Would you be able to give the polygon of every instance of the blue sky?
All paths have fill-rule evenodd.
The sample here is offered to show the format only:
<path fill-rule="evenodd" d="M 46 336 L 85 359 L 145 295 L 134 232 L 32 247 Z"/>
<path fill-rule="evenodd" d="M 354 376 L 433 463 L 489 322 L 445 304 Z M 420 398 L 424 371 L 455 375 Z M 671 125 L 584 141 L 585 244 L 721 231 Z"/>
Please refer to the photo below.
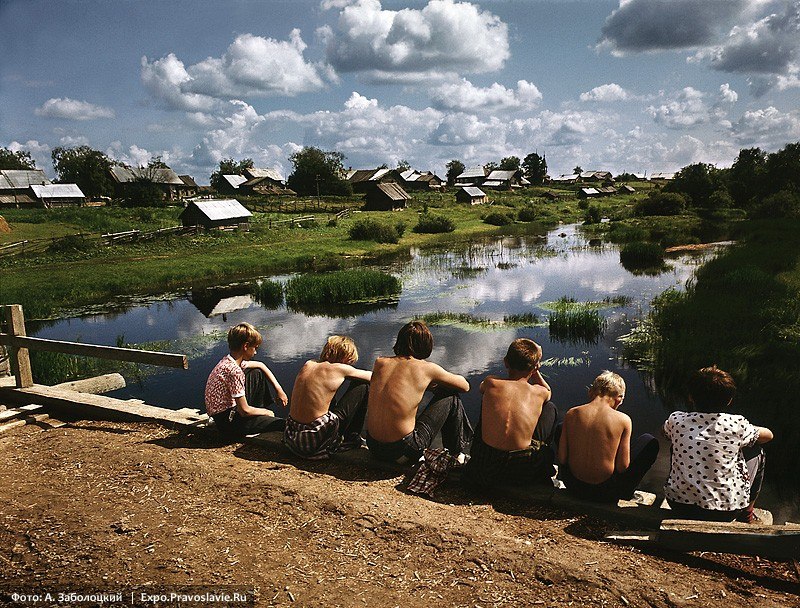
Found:
<path fill-rule="evenodd" d="M 205 184 L 220 158 L 253 158 L 257 165 L 291 173 L 289 155 L 308 144 L 345 153 L 347 166 L 366 168 L 408 160 L 413 167 L 444 174 L 446 161 L 457 158 L 469 166 L 535 152 L 546 154 L 551 175 L 571 172 L 573 168 L 642 172 L 671 171 L 697 161 L 729 166 L 741 148 L 758 146 L 771 152 L 800 139 L 800 0 L 499 0 L 478 2 L 361 0 L 198 0 L 0 0 L 0 146 L 29 151 L 51 177 L 50 151 L 57 146 L 89 145 L 133 166 L 160 154 L 169 165 Z"/>

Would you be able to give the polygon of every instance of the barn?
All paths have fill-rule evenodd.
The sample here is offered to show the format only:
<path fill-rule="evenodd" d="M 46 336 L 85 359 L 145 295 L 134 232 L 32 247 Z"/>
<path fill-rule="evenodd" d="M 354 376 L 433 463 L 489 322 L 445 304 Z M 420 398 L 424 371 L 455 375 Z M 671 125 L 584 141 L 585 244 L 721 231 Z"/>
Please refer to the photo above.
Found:
<path fill-rule="evenodd" d="M 73 206 L 83 206 L 86 201 L 85 195 L 76 184 L 57 184 L 35 185 L 30 185 L 30 189 L 38 205 L 47 208 Z"/>
<path fill-rule="evenodd" d="M 487 196 L 480 188 L 472 186 L 466 186 L 460 188 L 456 193 L 455 197 L 457 202 L 462 203 L 468 203 L 472 205 L 483 204 L 489 201 L 488 200 Z"/>
<path fill-rule="evenodd" d="M 206 228 L 213 228 L 231 226 L 238 226 L 242 224 L 249 224 L 252 213 L 234 199 L 204 200 L 190 201 L 180 216 L 183 226 L 202 226 Z"/>
<path fill-rule="evenodd" d="M 410 203 L 411 199 L 410 195 L 397 184 L 389 182 L 390 183 L 377 183 L 366 193 L 364 210 L 390 210 L 403 209 Z"/>

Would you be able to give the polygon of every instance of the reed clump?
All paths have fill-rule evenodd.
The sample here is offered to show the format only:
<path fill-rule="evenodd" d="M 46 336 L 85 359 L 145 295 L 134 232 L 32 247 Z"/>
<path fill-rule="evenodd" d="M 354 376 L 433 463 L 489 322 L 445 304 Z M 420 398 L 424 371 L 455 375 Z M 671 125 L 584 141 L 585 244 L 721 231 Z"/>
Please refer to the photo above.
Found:
<path fill-rule="evenodd" d="M 294 277 L 287 282 L 285 287 L 286 301 L 289 306 L 319 306 L 369 302 L 392 298 L 398 296 L 402 289 L 401 281 L 395 276 L 380 271 L 360 270 L 345 270 L 319 274 L 307 274 Z"/>
<path fill-rule="evenodd" d="M 551 338 L 561 342 L 596 344 L 605 331 L 606 325 L 606 320 L 592 303 L 579 303 L 572 300 L 562 299 L 548 316 L 548 325 Z"/>
<path fill-rule="evenodd" d="M 631 269 L 650 268 L 662 266 L 664 262 L 664 250 L 659 244 L 650 242 L 640 241 L 636 241 L 625 244 L 620 251 L 620 263 L 627 269 Z"/>
<path fill-rule="evenodd" d="M 283 304 L 284 296 L 284 286 L 279 282 L 271 280 L 264 280 L 253 285 L 251 293 L 256 301 L 264 308 L 273 310 L 278 308 Z"/>

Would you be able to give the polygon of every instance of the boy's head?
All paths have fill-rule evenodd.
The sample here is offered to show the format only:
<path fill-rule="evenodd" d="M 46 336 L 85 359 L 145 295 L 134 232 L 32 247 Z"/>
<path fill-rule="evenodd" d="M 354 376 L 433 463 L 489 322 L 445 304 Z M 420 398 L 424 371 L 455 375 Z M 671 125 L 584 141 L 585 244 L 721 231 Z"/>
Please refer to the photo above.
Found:
<path fill-rule="evenodd" d="M 342 363 L 352 365 L 356 363 L 358 359 L 358 354 L 356 346 L 353 340 L 345 336 L 335 335 L 329 337 L 321 352 L 320 361 L 326 361 L 332 363 Z"/>
<path fill-rule="evenodd" d="M 241 323 L 230 328 L 227 337 L 228 347 L 231 352 L 240 352 L 246 344 L 257 347 L 261 346 L 262 340 L 262 336 L 253 325 L 246 323 Z"/>
<path fill-rule="evenodd" d="M 396 355 L 401 356 L 410 356 L 419 359 L 425 359 L 430 356 L 433 348 L 433 337 L 424 321 L 412 321 L 403 326 L 399 332 L 393 350 Z"/>
<path fill-rule="evenodd" d="M 615 400 L 617 408 L 621 404 L 624 399 L 626 387 L 624 380 L 620 375 L 607 370 L 598 375 L 589 388 L 588 392 L 590 400 L 599 397 L 609 397 Z"/>
<path fill-rule="evenodd" d="M 698 412 L 713 413 L 725 410 L 731 404 L 736 392 L 736 385 L 730 374 L 713 365 L 694 372 L 689 378 L 688 385 L 689 398 Z"/>
<path fill-rule="evenodd" d="M 540 346 L 530 339 L 522 338 L 518 338 L 513 341 L 509 347 L 505 357 L 504 362 L 509 371 L 516 371 L 526 373 L 532 372 L 539 364 L 542 354 L 542 350 Z"/>

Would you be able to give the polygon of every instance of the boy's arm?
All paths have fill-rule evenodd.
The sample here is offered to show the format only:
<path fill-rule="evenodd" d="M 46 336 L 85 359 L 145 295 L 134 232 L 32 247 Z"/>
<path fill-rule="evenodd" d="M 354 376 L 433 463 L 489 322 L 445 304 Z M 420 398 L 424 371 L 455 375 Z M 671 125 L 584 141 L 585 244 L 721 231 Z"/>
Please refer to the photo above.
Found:
<path fill-rule="evenodd" d="M 243 416 L 272 415 L 271 411 L 264 408 L 253 407 L 249 405 L 245 396 L 235 397 L 236 409 L 239 414 Z"/>
<path fill-rule="evenodd" d="M 541 386 L 547 391 L 547 395 L 545 401 L 549 401 L 552 397 L 552 389 L 543 377 L 540 372 L 540 366 L 537 365 L 536 369 L 531 377 L 531 382 L 532 384 Z"/>
<path fill-rule="evenodd" d="M 272 372 L 263 362 L 255 361 L 250 360 L 246 364 L 246 368 L 253 368 L 261 370 L 275 389 L 278 402 L 282 407 L 286 407 L 288 403 L 288 397 L 282 388 L 282 387 Z M 250 408 L 253 409 L 262 409 L 260 408 Z"/>
<path fill-rule="evenodd" d="M 449 372 L 437 364 L 433 363 L 430 363 L 430 374 L 431 382 L 440 385 L 444 385 L 460 392 L 468 392 L 470 388 L 468 381 L 463 376 Z"/>
<path fill-rule="evenodd" d="M 623 414 L 624 418 L 624 424 L 622 433 L 615 460 L 615 472 L 622 473 L 626 471 L 630 465 L 630 443 L 632 423 L 629 417 Z"/>
<path fill-rule="evenodd" d="M 560 464 L 566 464 L 568 461 L 568 426 L 569 412 L 566 413 L 565 419 L 562 425 L 562 429 L 557 448 L 557 459 Z"/>
<path fill-rule="evenodd" d="M 372 371 L 364 370 L 345 364 L 335 364 L 339 366 L 345 378 L 350 378 L 370 382 L 372 377 Z"/>
<path fill-rule="evenodd" d="M 769 428 L 763 427 L 756 427 L 758 431 L 758 437 L 756 443 L 761 444 L 766 443 L 770 441 L 774 438 L 773 432 Z"/>

